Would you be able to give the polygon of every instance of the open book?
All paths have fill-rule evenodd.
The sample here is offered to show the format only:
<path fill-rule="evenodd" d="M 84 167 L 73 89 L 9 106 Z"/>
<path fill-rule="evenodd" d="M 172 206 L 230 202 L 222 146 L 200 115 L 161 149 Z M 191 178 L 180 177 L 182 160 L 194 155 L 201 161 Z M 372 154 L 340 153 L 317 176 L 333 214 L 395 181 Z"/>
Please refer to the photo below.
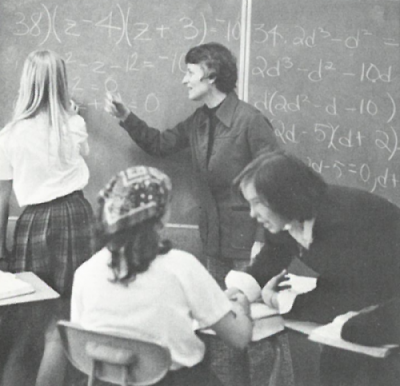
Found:
<path fill-rule="evenodd" d="M 263 303 L 252 303 L 250 306 L 251 316 L 254 322 L 252 338 L 252 341 L 258 341 L 265 338 L 276 334 L 284 330 L 285 328 L 282 317 L 279 315 L 278 310 L 269 307 Z M 199 330 L 203 333 L 209 335 L 215 335 L 214 331 L 210 329 L 205 329 L 203 330 Z M 195 329 L 197 329 L 197 323 L 195 323 Z"/>
<path fill-rule="evenodd" d="M 0 271 L 0 300 L 27 294 L 35 292 L 35 291 L 32 285 L 16 277 L 14 274 L 6 272 Z"/>
<path fill-rule="evenodd" d="M 382 358 L 386 357 L 392 351 L 399 347 L 396 345 L 388 345 L 377 347 L 366 346 L 349 342 L 341 338 L 341 333 L 342 327 L 347 318 L 342 318 L 346 315 L 341 315 L 336 318 L 330 323 L 316 328 L 309 334 L 308 339 L 312 341 L 331 346 L 355 352 L 375 357 Z"/>
<path fill-rule="evenodd" d="M 270 307 L 263 303 L 252 303 L 250 306 L 251 316 L 254 322 L 253 328 L 252 341 L 258 341 L 267 337 L 277 334 L 285 329 L 282 317 L 279 314 L 278 310 Z"/>
<path fill-rule="evenodd" d="M 251 303 L 250 307 L 251 317 L 254 320 L 256 320 L 276 315 L 279 315 L 279 311 L 277 309 L 273 308 L 270 307 L 263 303 L 259 303 L 255 302 L 256 303 Z"/>

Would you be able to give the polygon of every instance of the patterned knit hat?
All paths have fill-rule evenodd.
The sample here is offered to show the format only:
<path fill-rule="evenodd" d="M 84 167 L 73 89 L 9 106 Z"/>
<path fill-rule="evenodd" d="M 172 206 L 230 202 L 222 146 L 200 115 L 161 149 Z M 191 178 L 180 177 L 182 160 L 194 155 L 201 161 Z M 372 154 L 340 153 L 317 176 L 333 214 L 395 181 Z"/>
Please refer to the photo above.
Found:
<path fill-rule="evenodd" d="M 172 185 L 168 176 L 156 168 L 143 166 L 132 167 L 120 172 L 110 180 L 108 184 L 99 193 L 98 198 L 100 206 L 99 220 L 105 234 L 112 235 L 119 231 L 126 229 L 151 218 L 159 219 L 163 216 L 170 198 Z"/>

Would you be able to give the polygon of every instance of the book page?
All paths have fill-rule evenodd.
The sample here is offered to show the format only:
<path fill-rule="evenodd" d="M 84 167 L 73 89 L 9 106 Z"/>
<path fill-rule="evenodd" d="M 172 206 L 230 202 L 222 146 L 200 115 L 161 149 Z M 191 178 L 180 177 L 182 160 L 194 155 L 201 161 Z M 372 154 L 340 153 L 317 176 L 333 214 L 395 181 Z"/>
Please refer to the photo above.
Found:
<path fill-rule="evenodd" d="M 264 318 L 279 314 L 279 313 L 278 309 L 272 308 L 263 303 L 253 303 L 250 305 L 251 317 L 254 321 L 255 320 Z"/>
<path fill-rule="evenodd" d="M 0 300 L 23 295 L 35 292 L 35 291 L 32 285 L 18 278 L 12 273 L 0 271 Z"/>

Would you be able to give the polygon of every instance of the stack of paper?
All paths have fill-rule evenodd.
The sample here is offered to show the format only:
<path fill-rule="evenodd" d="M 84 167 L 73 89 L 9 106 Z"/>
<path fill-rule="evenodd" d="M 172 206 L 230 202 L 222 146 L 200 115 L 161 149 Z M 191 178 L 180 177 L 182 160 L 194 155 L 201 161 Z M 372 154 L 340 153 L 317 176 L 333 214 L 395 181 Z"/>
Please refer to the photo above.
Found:
<path fill-rule="evenodd" d="M 25 282 L 21 280 L 11 273 L 0 271 L 0 300 L 3 299 L 14 297 L 31 293 L 35 292 L 34 288 L 30 284 Z"/>

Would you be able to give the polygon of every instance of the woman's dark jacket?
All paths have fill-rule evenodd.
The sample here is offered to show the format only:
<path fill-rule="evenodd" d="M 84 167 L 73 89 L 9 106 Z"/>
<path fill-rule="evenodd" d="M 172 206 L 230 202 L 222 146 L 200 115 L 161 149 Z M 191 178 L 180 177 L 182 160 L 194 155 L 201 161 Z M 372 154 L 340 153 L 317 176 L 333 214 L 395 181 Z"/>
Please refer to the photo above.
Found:
<path fill-rule="evenodd" d="M 400 209 L 386 199 L 358 189 L 333 185 L 329 185 L 327 192 L 318 210 L 313 229 L 313 241 L 308 250 L 299 247 L 298 243 L 285 231 L 275 235 L 265 232 L 266 244 L 247 271 L 259 282 L 262 288 L 269 279 L 289 266 L 293 258 L 297 257 L 319 275 L 316 289 L 310 292 L 297 297 L 292 310 L 287 316 L 291 318 L 312 321 L 320 323 L 328 323 L 335 317 L 348 311 L 356 311 L 373 304 L 379 304 L 400 294 Z"/>
<path fill-rule="evenodd" d="M 211 257 L 234 259 L 249 259 L 251 248 L 255 240 L 257 224 L 249 217 L 249 208 L 238 199 L 232 191 L 232 181 L 253 158 L 261 148 L 270 147 L 272 151 L 277 148 L 277 142 L 271 125 L 267 118 L 251 105 L 239 100 L 236 94 L 232 91 L 225 99 L 216 112 L 217 122 L 214 134 L 212 150 L 207 158 L 209 143 L 210 119 L 204 106 L 199 108 L 188 118 L 171 129 L 163 131 L 149 127 L 146 123 L 131 113 L 121 125 L 135 142 L 148 154 L 161 157 L 167 156 L 190 147 L 200 210 L 199 229 L 204 248 L 204 253 Z"/>

